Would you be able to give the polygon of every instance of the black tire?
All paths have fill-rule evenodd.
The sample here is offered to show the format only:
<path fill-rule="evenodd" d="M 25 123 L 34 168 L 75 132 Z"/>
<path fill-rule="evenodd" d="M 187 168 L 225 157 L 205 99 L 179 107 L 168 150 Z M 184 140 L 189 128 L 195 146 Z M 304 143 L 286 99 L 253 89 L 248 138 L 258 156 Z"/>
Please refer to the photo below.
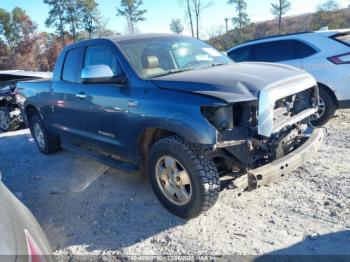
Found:
<path fill-rule="evenodd" d="M 151 148 L 148 160 L 147 169 L 150 181 L 156 195 L 165 208 L 177 216 L 186 219 L 193 218 L 210 209 L 216 202 L 218 198 L 220 189 L 220 183 L 218 171 L 213 160 L 206 159 L 199 157 L 194 148 L 178 136 L 171 136 L 163 139 L 159 141 Z M 191 197 L 188 203 L 182 206 L 177 205 L 168 200 L 163 193 L 157 181 L 156 172 L 156 167 L 159 159 L 165 156 L 169 156 L 177 160 L 184 167 L 188 174 L 191 182 Z"/>
<path fill-rule="evenodd" d="M 4 117 L 6 119 L 7 125 L 6 127 L 0 124 L 0 131 L 3 132 L 15 131 L 16 130 L 19 128 L 19 124 L 15 122 L 11 123 L 11 119 L 9 110 L 5 107 L 0 107 L 0 111 L 1 117 Z M 0 121 L 3 121 L 3 119 L 0 119 Z"/>
<path fill-rule="evenodd" d="M 30 130 L 33 137 L 39 150 L 44 154 L 51 154 L 56 152 L 60 150 L 60 143 L 59 138 L 53 136 L 48 132 L 47 131 L 40 116 L 36 115 L 35 115 L 30 118 Z M 40 144 L 37 137 L 35 129 L 35 125 L 38 125 L 43 135 L 43 139 L 44 143 L 43 145 Z"/>
<path fill-rule="evenodd" d="M 321 117 L 314 119 L 313 118 L 311 122 L 314 126 L 319 127 L 324 126 L 334 115 L 337 108 L 336 102 L 333 97 L 331 93 L 327 90 L 321 87 L 319 89 L 320 99 L 324 102 L 325 108 L 325 109 Z"/>

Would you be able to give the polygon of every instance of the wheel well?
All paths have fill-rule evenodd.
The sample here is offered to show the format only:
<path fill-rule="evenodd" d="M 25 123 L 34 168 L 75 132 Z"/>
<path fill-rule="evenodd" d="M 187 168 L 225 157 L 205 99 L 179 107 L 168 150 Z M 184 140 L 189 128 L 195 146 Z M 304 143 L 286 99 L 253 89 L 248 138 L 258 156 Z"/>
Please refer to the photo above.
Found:
<path fill-rule="evenodd" d="M 147 128 L 143 133 L 140 138 L 139 141 L 139 151 L 141 154 L 143 161 L 143 168 L 141 169 L 144 169 L 144 165 L 146 161 L 150 148 L 158 141 L 166 137 L 174 135 L 178 135 L 177 134 L 168 130 L 159 128 Z"/>
<path fill-rule="evenodd" d="M 33 106 L 30 105 L 26 107 L 26 111 L 25 111 L 28 122 L 29 123 L 31 118 L 35 115 L 38 114 L 39 116 L 39 111 Z"/>
<path fill-rule="evenodd" d="M 327 92 L 332 98 L 337 108 L 339 108 L 338 100 L 335 95 L 332 89 L 325 85 L 321 83 L 318 83 L 318 86 L 321 90 L 321 88 Z"/>

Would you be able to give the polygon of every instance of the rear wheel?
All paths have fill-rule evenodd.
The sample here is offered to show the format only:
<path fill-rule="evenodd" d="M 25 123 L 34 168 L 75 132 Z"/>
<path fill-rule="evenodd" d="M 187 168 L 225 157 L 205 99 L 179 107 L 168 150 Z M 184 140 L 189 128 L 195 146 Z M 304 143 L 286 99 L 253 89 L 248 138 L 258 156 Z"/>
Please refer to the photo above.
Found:
<path fill-rule="evenodd" d="M 31 133 L 40 151 L 45 154 L 49 154 L 57 152 L 60 148 L 60 146 L 59 139 L 51 135 L 45 128 L 41 119 L 38 115 L 35 115 L 31 117 L 30 122 L 30 127 Z"/>
<path fill-rule="evenodd" d="M 312 116 L 311 123 L 315 126 L 319 127 L 325 125 L 334 115 L 337 108 L 336 103 L 333 97 L 330 93 L 330 92 L 321 87 L 319 90 L 320 95 L 320 99 L 319 110 L 316 114 Z"/>
<path fill-rule="evenodd" d="M 152 148 L 149 156 L 148 165 L 148 173 L 151 183 L 156 195 L 160 201 L 169 211 L 178 216 L 187 219 L 193 218 L 197 216 L 201 213 L 208 210 L 214 205 L 218 198 L 220 187 L 219 176 L 214 161 L 201 158 L 189 144 L 177 136 L 165 138 L 157 142 Z"/>

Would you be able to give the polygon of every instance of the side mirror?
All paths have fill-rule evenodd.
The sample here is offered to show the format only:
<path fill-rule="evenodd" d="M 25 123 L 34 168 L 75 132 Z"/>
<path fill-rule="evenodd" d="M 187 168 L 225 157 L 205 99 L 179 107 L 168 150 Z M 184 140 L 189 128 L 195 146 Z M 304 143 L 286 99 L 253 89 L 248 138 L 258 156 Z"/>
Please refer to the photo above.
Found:
<path fill-rule="evenodd" d="M 115 83 L 119 85 L 126 85 L 126 78 L 123 76 L 115 76 L 111 68 L 107 65 L 94 65 L 92 66 L 87 66 L 83 68 L 81 75 L 82 82 L 85 84 L 109 83 Z"/>

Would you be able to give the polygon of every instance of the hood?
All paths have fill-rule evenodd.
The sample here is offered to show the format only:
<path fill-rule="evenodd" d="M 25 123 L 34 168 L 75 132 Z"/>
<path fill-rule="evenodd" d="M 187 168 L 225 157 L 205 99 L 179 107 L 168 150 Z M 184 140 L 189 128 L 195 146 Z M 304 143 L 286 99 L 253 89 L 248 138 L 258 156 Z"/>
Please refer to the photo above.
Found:
<path fill-rule="evenodd" d="M 261 90 L 265 89 L 274 88 L 281 85 L 289 85 L 293 82 L 293 85 L 308 85 L 307 88 L 313 87 L 309 83 L 315 83 L 313 77 L 304 71 L 294 67 L 284 65 L 265 63 L 239 63 L 220 66 L 204 69 L 189 71 L 151 79 L 158 87 L 178 91 L 199 94 L 214 97 L 222 100 L 228 103 L 231 103 L 257 100 Z"/>

